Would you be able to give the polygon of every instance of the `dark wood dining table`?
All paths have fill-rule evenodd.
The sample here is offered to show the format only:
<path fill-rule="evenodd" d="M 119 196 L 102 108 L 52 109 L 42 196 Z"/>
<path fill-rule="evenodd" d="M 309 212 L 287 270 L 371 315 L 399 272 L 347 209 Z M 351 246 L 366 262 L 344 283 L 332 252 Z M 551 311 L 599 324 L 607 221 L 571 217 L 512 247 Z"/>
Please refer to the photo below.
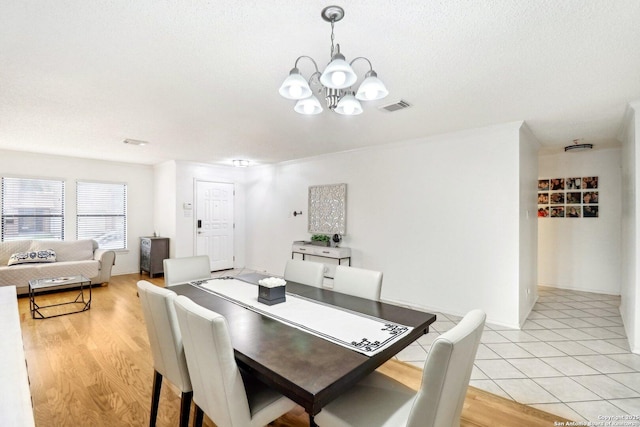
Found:
<path fill-rule="evenodd" d="M 383 350 L 372 356 L 368 356 L 331 342 L 234 303 L 190 284 L 171 285 L 171 289 L 180 295 L 185 295 L 200 305 L 224 316 L 227 321 L 236 359 L 240 367 L 263 382 L 303 407 L 310 416 L 310 424 L 314 425 L 313 418 L 323 407 L 428 331 L 430 326 L 436 319 L 436 315 L 391 304 L 365 299 L 288 281 L 286 285 L 287 292 L 335 306 L 400 324 L 413 327 L 411 331 Z M 256 296 L 258 280 L 267 276 L 253 273 L 239 276 L 235 278 L 256 285 Z"/>

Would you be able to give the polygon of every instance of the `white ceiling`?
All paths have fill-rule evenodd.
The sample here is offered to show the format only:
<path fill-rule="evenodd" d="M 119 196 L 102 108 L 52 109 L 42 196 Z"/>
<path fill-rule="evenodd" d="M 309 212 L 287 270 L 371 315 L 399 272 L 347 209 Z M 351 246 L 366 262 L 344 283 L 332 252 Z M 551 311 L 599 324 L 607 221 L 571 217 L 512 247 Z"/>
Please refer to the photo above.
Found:
<path fill-rule="evenodd" d="M 228 164 L 234 158 L 249 159 L 257 165 L 521 120 L 525 120 L 546 151 L 556 150 L 576 139 L 602 147 L 615 145 L 627 103 L 640 98 L 640 1 L 636 0 L 352 0 L 348 2 L 281 0 L 273 1 L 185 0 L 3 0 L 0 6 L 0 148 L 138 163 L 153 164 L 172 159 Z M 348 61 L 358 56 L 367 56 L 391 93 L 386 99 L 365 105 L 363 115 L 348 118 L 327 111 L 317 116 L 301 116 L 293 111 L 294 103 L 279 96 L 278 89 L 299 55 L 311 55 L 321 67 L 329 61 L 331 26 L 320 18 L 322 8 L 333 3 L 345 7 L 346 16 L 335 27 L 335 37 Z M 403 99 L 413 107 L 389 114 L 375 107 Z M 128 138 L 150 141 L 150 145 L 139 147 L 122 144 Z M 308 77 L 312 69 L 309 62 L 301 62 L 301 72 Z M 363 61 L 353 66 L 360 76 L 367 71 Z"/>

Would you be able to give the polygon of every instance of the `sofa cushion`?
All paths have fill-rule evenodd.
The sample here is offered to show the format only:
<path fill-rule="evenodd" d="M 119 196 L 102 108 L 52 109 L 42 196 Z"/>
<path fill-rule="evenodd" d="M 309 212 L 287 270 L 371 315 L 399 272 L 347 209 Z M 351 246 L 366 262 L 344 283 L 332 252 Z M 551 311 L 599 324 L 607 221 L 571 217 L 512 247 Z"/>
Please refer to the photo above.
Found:
<path fill-rule="evenodd" d="M 33 240 L 31 243 L 31 250 L 38 250 L 51 249 L 55 251 L 57 256 L 57 261 L 62 262 L 70 261 L 87 260 L 93 259 L 94 253 L 93 240 L 63 241 L 55 241 Z"/>
<path fill-rule="evenodd" d="M 12 241 L 2 242 L 0 245 L 0 266 L 7 266 L 9 259 L 12 254 L 19 252 L 26 252 L 30 251 L 31 240 L 21 240 L 17 241 Z"/>
<path fill-rule="evenodd" d="M 0 267 L 0 286 L 4 286 L 13 285 L 17 287 L 27 287 L 29 280 L 37 278 L 35 277 L 37 272 L 36 268 L 39 264 L 21 264 L 9 267 L 5 266 Z"/>
<path fill-rule="evenodd" d="M 95 277 L 99 274 L 100 268 L 100 261 L 96 260 L 85 260 L 87 261 L 46 263 L 40 264 L 23 264 L 11 266 L 0 266 L 0 286 L 14 285 L 18 288 L 27 288 L 29 280 L 35 279 L 52 278 L 63 276 L 69 276 L 81 274 L 90 279 Z"/>
<path fill-rule="evenodd" d="M 56 253 L 52 250 L 48 249 L 44 250 L 25 252 L 18 252 L 11 255 L 7 263 L 8 266 L 30 263 L 47 263 L 56 261 Z"/>

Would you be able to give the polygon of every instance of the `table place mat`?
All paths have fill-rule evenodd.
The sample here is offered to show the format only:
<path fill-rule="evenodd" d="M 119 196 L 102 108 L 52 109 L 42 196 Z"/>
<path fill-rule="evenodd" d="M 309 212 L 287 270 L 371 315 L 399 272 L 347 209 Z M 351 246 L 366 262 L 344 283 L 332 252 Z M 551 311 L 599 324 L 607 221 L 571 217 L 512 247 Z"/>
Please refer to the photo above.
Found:
<path fill-rule="evenodd" d="M 398 338 L 410 332 L 413 328 L 326 304 L 288 293 L 286 302 L 270 306 L 257 302 L 258 286 L 236 279 L 210 279 L 212 280 L 190 282 L 190 284 L 251 310 L 275 319 L 281 322 L 369 356 L 375 355 L 390 345 Z"/>

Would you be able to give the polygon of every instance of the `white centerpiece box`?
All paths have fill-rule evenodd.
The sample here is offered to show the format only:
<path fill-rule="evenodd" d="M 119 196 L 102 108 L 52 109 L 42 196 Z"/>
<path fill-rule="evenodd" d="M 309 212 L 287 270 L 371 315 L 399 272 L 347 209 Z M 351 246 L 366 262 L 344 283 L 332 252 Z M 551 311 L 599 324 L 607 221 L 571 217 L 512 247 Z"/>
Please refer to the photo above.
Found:
<path fill-rule="evenodd" d="M 258 301 L 267 305 L 273 305 L 286 301 L 285 290 L 286 281 L 280 278 L 271 277 L 259 280 L 259 286 Z"/>

